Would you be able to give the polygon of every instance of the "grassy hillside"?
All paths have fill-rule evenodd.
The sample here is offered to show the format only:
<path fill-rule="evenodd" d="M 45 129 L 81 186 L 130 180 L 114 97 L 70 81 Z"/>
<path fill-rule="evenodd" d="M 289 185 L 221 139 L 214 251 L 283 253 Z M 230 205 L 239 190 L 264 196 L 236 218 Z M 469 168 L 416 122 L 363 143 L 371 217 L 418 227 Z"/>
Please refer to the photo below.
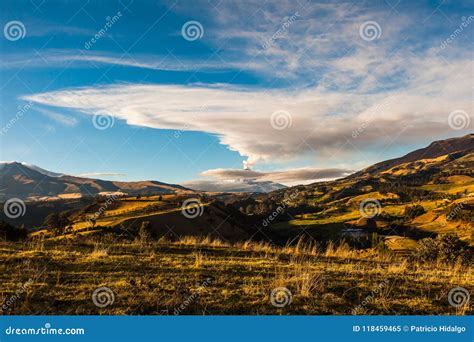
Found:
<path fill-rule="evenodd" d="M 373 167 L 343 179 L 283 189 L 266 194 L 174 193 L 128 196 L 115 194 L 68 200 L 27 202 L 25 217 L 4 219 L 22 229 L 0 222 L 0 238 L 11 241 L 0 242 L 0 277 L 5 314 L 295 314 L 473 314 L 469 301 L 456 308 L 447 300 L 450 289 L 461 287 L 472 294 L 474 281 L 472 262 L 474 253 L 474 154 L 471 148 L 473 137 L 461 138 L 460 146 L 465 150 L 444 154 L 447 144 L 433 144 L 427 149 Z M 105 307 L 94 304 L 95 291 L 107 289 L 100 299 L 114 301 Z"/>

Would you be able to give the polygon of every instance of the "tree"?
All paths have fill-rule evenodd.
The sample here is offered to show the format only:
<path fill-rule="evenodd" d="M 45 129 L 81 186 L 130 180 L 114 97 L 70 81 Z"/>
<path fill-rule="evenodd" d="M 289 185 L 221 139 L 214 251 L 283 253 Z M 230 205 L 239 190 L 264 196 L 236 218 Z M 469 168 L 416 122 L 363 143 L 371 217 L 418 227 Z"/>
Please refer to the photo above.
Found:
<path fill-rule="evenodd" d="M 421 215 L 425 213 L 425 211 L 424 207 L 418 204 L 414 205 L 405 207 L 404 215 L 409 219 L 412 219 Z"/>
<path fill-rule="evenodd" d="M 27 236 L 27 233 L 26 229 L 22 228 L 17 228 L 4 221 L 0 221 L 0 238 L 4 239 L 8 241 L 15 241 L 23 239 Z"/>
<path fill-rule="evenodd" d="M 66 213 L 50 213 L 45 219 L 44 223 L 48 228 L 50 230 L 56 234 L 57 235 L 63 234 L 64 232 L 65 227 L 66 227 L 71 224 L 71 222 L 68 217 Z"/>
<path fill-rule="evenodd" d="M 148 243 L 151 238 L 151 225 L 149 221 L 143 221 L 141 224 L 139 231 L 139 238 L 141 243 L 144 244 Z"/>

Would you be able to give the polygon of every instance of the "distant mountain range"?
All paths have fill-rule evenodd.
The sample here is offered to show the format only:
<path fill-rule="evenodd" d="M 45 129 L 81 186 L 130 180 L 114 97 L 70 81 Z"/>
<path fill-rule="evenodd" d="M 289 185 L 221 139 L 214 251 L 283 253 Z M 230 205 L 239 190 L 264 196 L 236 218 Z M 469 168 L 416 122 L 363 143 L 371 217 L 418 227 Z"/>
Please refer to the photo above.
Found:
<path fill-rule="evenodd" d="M 48 199 L 93 196 L 98 194 L 117 193 L 124 193 L 130 195 L 189 193 L 196 191 L 241 192 L 258 192 L 262 193 L 276 191 L 285 191 L 286 186 L 273 182 L 255 182 L 250 180 L 241 182 L 231 182 L 219 185 L 218 189 L 214 189 L 204 182 L 188 182 L 184 186 L 153 181 L 122 182 L 72 176 L 45 170 L 37 166 L 18 162 L 0 162 L 0 199 L 15 197 L 33 199 Z M 416 150 L 401 157 L 381 162 L 353 174 L 345 178 L 347 180 L 399 172 L 396 167 L 419 171 L 422 170 L 410 164 L 422 160 L 429 160 L 448 155 L 453 159 L 472 154 L 474 150 L 474 133 L 465 136 L 437 141 L 424 148 Z M 442 164 L 449 168 L 449 160 L 444 160 Z M 437 163 L 438 168 L 442 165 Z"/>
<path fill-rule="evenodd" d="M 242 179 L 227 181 L 191 181 L 183 183 L 183 185 L 197 191 L 217 192 L 240 193 L 268 193 L 273 191 L 288 188 L 285 185 L 271 181 L 263 181 L 251 179 L 247 179 Z"/>
<path fill-rule="evenodd" d="M 14 197 L 34 199 L 72 198 L 77 197 L 92 196 L 100 194 L 115 193 L 125 193 L 130 195 L 147 194 L 157 194 L 190 193 L 194 191 L 179 185 L 163 183 L 155 181 L 121 182 L 71 176 L 45 170 L 39 167 L 25 163 L 13 162 L 2 162 L 0 165 L 0 194 L 1 198 L 9 198 Z"/>

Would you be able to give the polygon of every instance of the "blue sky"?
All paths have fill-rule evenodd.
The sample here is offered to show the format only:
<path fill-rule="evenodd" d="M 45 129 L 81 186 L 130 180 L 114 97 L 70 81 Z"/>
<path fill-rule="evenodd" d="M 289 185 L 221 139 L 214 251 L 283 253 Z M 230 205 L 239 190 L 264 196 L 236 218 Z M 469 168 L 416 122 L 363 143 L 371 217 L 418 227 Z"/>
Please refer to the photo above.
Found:
<path fill-rule="evenodd" d="M 338 177 L 376 162 L 398 156 L 438 139 L 472 133 L 472 116 L 474 9 L 471 1 L 379 1 L 375 2 L 307 1 L 100 1 L 6 1 L 1 3 L 0 22 L 4 30 L 0 41 L 1 105 L 1 159 L 23 161 L 59 172 L 110 179 L 137 180 L 150 179 L 205 187 L 215 183 L 246 179 L 294 184 Z"/>

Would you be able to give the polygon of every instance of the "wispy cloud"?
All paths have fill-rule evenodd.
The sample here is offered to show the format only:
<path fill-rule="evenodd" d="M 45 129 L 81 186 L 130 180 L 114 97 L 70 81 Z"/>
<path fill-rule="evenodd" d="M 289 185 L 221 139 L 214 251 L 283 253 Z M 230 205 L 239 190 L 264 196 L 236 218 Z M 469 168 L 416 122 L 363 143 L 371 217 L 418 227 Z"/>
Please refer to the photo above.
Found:
<path fill-rule="evenodd" d="M 123 177 L 127 175 L 123 173 L 109 172 L 90 172 L 88 173 L 82 173 L 75 176 L 80 177 L 91 178 L 102 177 Z"/>
<path fill-rule="evenodd" d="M 74 117 L 70 116 L 61 114 L 47 109 L 41 108 L 36 108 L 36 110 L 52 120 L 63 125 L 71 127 L 75 126 L 80 122 Z"/>
<path fill-rule="evenodd" d="M 146 69 L 161 71 L 200 71 L 209 73 L 213 73 L 238 69 L 242 68 L 257 69 L 258 67 L 255 63 L 245 64 L 238 61 L 230 61 L 224 62 L 220 61 L 190 59 L 182 57 L 178 58 L 172 54 L 164 55 L 134 55 L 133 57 L 104 52 L 91 52 L 83 50 L 45 50 L 39 51 L 35 51 L 29 54 L 4 54 L 0 66 L 0 68 L 8 69 L 39 68 L 56 68 L 60 66 L 71 68 L 76 67 L 88 67 L 92 68 L 104 65 L 113 65 L 124 67 Z"/>

